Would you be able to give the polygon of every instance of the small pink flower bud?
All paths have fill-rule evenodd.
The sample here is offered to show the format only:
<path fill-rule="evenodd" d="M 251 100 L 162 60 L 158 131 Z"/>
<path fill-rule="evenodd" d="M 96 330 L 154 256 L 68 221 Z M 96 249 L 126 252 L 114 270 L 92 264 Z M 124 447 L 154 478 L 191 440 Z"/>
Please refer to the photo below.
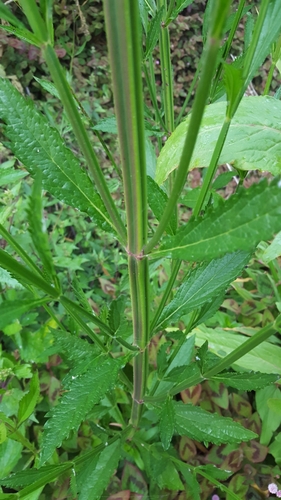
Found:
<path fill-rule="evenodd" d="M 278 490 L 276 494 L 277 497 L 281 498 L 281 490 Z"/>
<path fill-rule="evenodd" d="M 212 497 L 212 500 L 220 500 L 220 497 L 216 494 L 215 493 Z"/>

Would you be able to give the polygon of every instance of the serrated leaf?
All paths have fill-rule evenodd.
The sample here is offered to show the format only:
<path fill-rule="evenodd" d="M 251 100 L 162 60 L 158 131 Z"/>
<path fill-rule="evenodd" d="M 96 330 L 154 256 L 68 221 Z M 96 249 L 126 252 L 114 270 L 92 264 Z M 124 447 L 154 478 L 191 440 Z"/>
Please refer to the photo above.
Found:
<path fill-rule="evenodd" d="M 45 425 L 42 440 L 42 454 L 40 460 L 41 465 L 45 463 L 52 455 L 54 451 L 67 436 L 72 429 L 77 430 L 82 421 L 95 404 L 97 404 L 107 391 L 114 385 L 120 366 L 118 361 L 113 359 L 103 359 L 99 357 L 93 361 L 88 371 L 74 378 L 66 393 L 62 397 L 57 405 L 48 413 L 49 419 Z"/>
<path fill-rule="evenodd" d="M 122 449 L 120 444 L 120 440 L 118 440 L 103 449 L 98 458 L 95 457 L 88 461 L 88 463 L 84 465 L 82 470 L 77 475 L 77 487 L 79 492 L 79 500 L 99 500 L 104 490 L 107 486 L 117 466 L 120 459 Z"/>
<path fill-rule="evenodd" d="M 33 177 L 38 170 L 42 171 L 43 177 L 42 181 L 43 187 L 56 197 L 65 203 L 76 208 L 92 217 L 100 227 L 108 229 L 112 224 L 101 198 L 94 189 L 93 184 L 85 171 L 81 169 L 78 159 L 64 144 L 57 130 L 53 129 L 43 115 L 37 111 L 31 100 L 26 99 L 5 79 L 0 79 L 0 116 L 6 122 L 5 134 L 11 142 L 9 146 L 26 167 Z"/>
<path fill-rule="evenodd" d="M 148 202 L 148 203 L 156 218 L 159 221 L 161 218 L 168 200 L 168 196 L 149 175 L 147 177 Z M 166 232 L 171 235 L 175 234 L 177 225 L 175 213 L 172 214 L 169 224 L 166 229 Z"/>
<path fill-rule="evenodd" d="M 37 482 L 41 485 L 47 484 L 57 479 L 59 476 L 70 468 L 69 463 L 64 464 L 44 466 L 39 469 L 30 469 L 18 472 L 12 474 L 8 477 L 0 479 L 0 484 L 10 488 L 24 487 L 33 484 L 37 487 Z"/>
<path fill-rule="evenodd" d="M 175 427 L 175 420 L 174 407 L 171 399 L 168 397 L 164 403 L 162 408 L 160 414 L 159 428 L 161 441 L 165 451 L 169 448 L 171 440 L 173 436 Z"/>
<path fill-rule="evenodd" d="M 33 33 L 26 29 L 25 28 L 15 27 L 7 25 L 1 25 L 1 29 L 2 29 L 9 33 L 14 35 L 18 38 L 39 48 L 41 48 L 41 42 Z"/>
<path fill-rule="evenodd" d="M 109 314 L 108 320 L 109 326 L 113 332 L 117 332 L 117 331 L 120 326 L 123 316 L 124 318 L 125 302 L 125 297 L 124 295 L 120 295 L 117 299 L 113 300 L 110 305 Z"/>
<path fill-rule="evenodd" d="M 21 284 L 15 279 L 11 277 L 10 273 L 4 269 L 0 267 L 0 281 L 1 285 L 5 285 L 10 288 L 21 289 L 23 288 Z"/>
<path fill-rule="evenodd" d="M 223 257 L 197 267 L 189 274 L 187 278 L 178 289 L 173 299 L 164 309 L 160 317 L 156 328 L 157 330 L 177 321 L 184 315 L 200 307 L 214 299 L 224 291 L 227 287 L 241 272 L 243 268 L 248 262 L 250 258 L 250 253 L 239 251 L 235 253 L 228 254 Z"/>
<path fill-rule="evenodd" d="M 257 367 L 261 373 L 265 373 L 272 374 L 272 373 L 281 374 L 281 368 L 280 364 L 281 354 L 281 348 L 268 342 L 263 342 L 262 344 L 256 347 L 234 363 L 234 367 L 244 368 L 245 370 L 256 371 Z M 203 324 L 192 331 L 196 334 L 195 344 L 201 346 L 206 341 L 208 341 L 210 351 L 221 357 L 225 356 L 244 343 L 248 339 L 243 335 L 237 335 L 237 332 L 226 331 L 221 328 L 212 329 L 208 328 Z"/>
<path fill-rule="evenodd" d="M 41 185 L 42 177 L 41 171 L 35 175 L 35 180 L 32 188 L 32 192 L 29 198 L 28 217 L 29 229 L 32 239 L 34 245 L 42 262 L 45 271 L 52 282 L 57 283 L 57 280 L 51 252 L 49 245 L 48 236 L 46 232 L 44 231 L 42 221 L 43 213 Z"/>
<path fill-rule="evenodd" d="M 277 176 L 281 171 L 281 126 L 280 122 L 281 102 L 272 97 L 243 97 L 232 121 L 218 164 L 230 163 L 241 170 L 255 170 L 268 171 Z M 206 106 L 195 148 L 190 165 L 190 169 L 201 167 L 208 167 L 223 123 L 225 119 L 227 103 L 223 101 Z M 190 120 L 190 116 L 180 124 L 166 142 L 157 160 L 155 181 L 160 185 L 165 181 L 170 173 L 178 166 L 182 152 L 185 139 Z"/>
<path fill-rule="evenodd" d="M 214 298 L 211 302 L 207 303 L 201 307 L 198 311 L 193 323 L 191 327 L 194 328 L 209 319 L 212 318 L 223 302 L 225 297 L 225 292 L 223 291 Z"/>
<path fill-rule="evenodd" d="M 157 43 L 160 33 L 161 27 L 161 23 L 164 10 L 164 6 L 162 6 L 156 13 L 152 19 L 149 24 L 146 40 L 146 48 L 144 58 L 144 60 L 148 59 L 148 58 L 152 53 Z"/>
<path fill-rule="evenodd" d="M 33 376 L 30 382 L 29 389 L 28 393 L 24 395 L 24 397 L 20 400 L 19 405 L 18 416 L 17 414 L 18 422 L 19 427 L 24 421 L 28 419 L 33 412 L 36 406 L 40 392 L 38 373 L 36 372 Z"/>
<path fill-rule="evenodd" d="M 175 426 L 176 432 L 180 435 L 185 435 L 193 439 L 216 444 L 229 443 L 238 443 L 254 439 L 258 435 L 244 428 L 238 423 L 227 417 L 223 417 L 217 414 L 213 414 L 195 406 L 179 402 L 174 404 L 175 408 Z"/>
<path fill-rule="evenodd" d="M 44 298 L 42 299 L 23 301 L 6 301 L 0 304 L 0 331 L 8 325 L 14 322 L 14 320 L 20 318 L 22 314 L 23 314 L 48 302 L 49 299 Z"/>
<path fill-rule="evenodd" d="M 54 84 L 51 82 L 47 80 L 33 76 L 34 79 L 40 84 L 42 88 L 55 97 L 59 99 L 60 99 L 59 93 L 58 92 Z"/>
<path fill-rule="evenodd" d="M 227 386 L 235 388 L 239 390 L 250 391 L 260 389 L 276 382 L 280 377 L 279 375 L 269 374 L 258 373 L 227 373 L 217 375 L 211 379 L 221 382 Z"/>
<path fill-rule="evenodd" d="M 169 237 L 161 247 L 159 251 L 153 252 L 154 256 L 170 255 L 174 258 L 191 261 L 198 261 L 211 260 L 227 253 L 239 250 L 250 251 L 254 249 L 258 242 L 271 238 L 274 233 L 281 229 L 281 181 L 274 182 L 267 186 L 266 178 L 258 184 L 253 185 L 248 189 L 242 189 L 236 194 L 230 197 L 225 203 L 210 211 L 204 217 L 191 221 L 173 237 Z"/>
<path fill-rule="evenodd" d="M 170 23 L 171 22 L 179 15 L 182 10 L 190 5 L 193 1 L 194 0 L 176 0 L 176 5 L 175 9 L 173 9 L 171 16 L 167 21 Z"/>
<path fill-rule="evenodd" d="M 116 117 L 114 116 L 110 116 L 112 117 L 105 118 L 99 121 L 93 128 L 95 130 L 101 131 L 102 132 L 116 134 L 118 133 L 117 122 Z"/>

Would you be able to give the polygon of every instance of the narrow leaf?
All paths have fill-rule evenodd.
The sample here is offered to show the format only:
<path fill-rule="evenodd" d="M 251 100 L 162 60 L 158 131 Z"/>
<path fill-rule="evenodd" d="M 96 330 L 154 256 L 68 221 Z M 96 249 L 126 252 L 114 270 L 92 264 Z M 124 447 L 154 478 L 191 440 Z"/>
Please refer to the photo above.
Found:
<path fill-rule="evenodd" d="M 5 186 L 9 184 L 15 183 L 19 181 L 28 175 L 28 173 L 22 170 L 18 170 L 12 169 L 8 168 L 10 169 L 1 169 L 0 174 L 0 187 Z"/>
<path fill-rule="evenodd" d="M 230 163 L 241 170 L 255 170 L 268 171 L 277 176 L 281 171 L 281 125 L 280 121 L 281 107 L 281 102 L 271 96 L 244 97 L 241 102 L 233 119 L 218 164 Z M 223 101 L 206 106 L 204 115 L 189 169 L 201 167 L 208 167 L 225 117 L 227 102 Z M 168 176 L 179 164 L 190 119 L 190 116 L 180 124 L 166 142 L 157 160 L 155 180 L 160 186 L 166 180 Z"/>
<path fill-rule="evenodd" d="M 45 425 L 42 441 L 42 453 L 40 461 L 41 465 L 45 463 L 52 455 L 54 451 L 68 435 L 71 429 L 77 430 L 82 421 L 95 404 L 97 404 L 107 391 L 114 385 L 120 365 L 117 361 L 112 359 L 96 358 L 87 372 L 76 377 L 69 386 L 57 405 L 49 413 L 49 419 Z"/>
<path fill-rule="evenodd" d="M 49 298 L 43 298 L 43 299 L 23 301 L 24 300 L 18 301 L 5 301 L 0 304 L 0 331 L 8 325 L 12 323 L 17 319 L 21 317 L 23 314 L 48 302 Z"/>
<path fill-rule="evenodd" d="M 159 425 L 160 435 L 161 441 L 164 449 L 166 450 L 169 448 L 171 440 L 173 436 L 175 427 L 175 413 L 173 404 L 171 399 L 168 397 L 163 405 L 162 409 L 161 409 Z"/>
<path fill-rule="evenodd" d="M 195 406 L 179 402 L 174 404 L 175 408 L 175 424 L 176 432 L 180 435 L 185 435 L 191 438 L 199 441 L 210 442 L 217 444 L 228 443 L 239 443 L 244 441 L 248 441 L 257 437 L 255 433 L 244 428 L 238 423 L 227 417 L 223 417 L 217 414 L 213 414 Z"/>
<path fill-rule="evenodd" d="M 77 487 L 80 492 L 79 496 L 79 500 L 99 500 L 104 490 L 107 486 L 114 471 L 117 467 L 120 459 L 122 449 L 120 445 L 120 439 L 105 447 L 105 448 L 100 454 L 98 458 L 95 457 L 90 459 L 84 466 L 82 470 L 77 475 Z"/>
<path fill-rule="evenodd" d="M 42 220 L 43 215 L 42 198 L 41 183 L 42 177 L 41 172 L 38 172 L 35 177 L 31 195 L 29 199 L 28 217 L 29 227 L 33 243 L 40 257 L 44 267 L 44 270 L 50 279 L 52 281 L 57 282 L 55 270 L 53 262 L 47 234 L 43 229 Z"/>
<path fill-rule="evenodd" d="M 43 187 L 60 200 L 90 215 L 103 229 L 112 224 L 104 205 L 94 188 L 92 183 L 86 172 L 81 169 L 78 159 L 64 144 L 57 131 L 51 127 L 43 115 L 36 110 L 31 100 L 26 99 L 5 79 L 0 79 L 0 116 L 6 122 L 5 134 L 12 143 L 8 145 L 34 177 L 38 169 L 42 171 L 43 177 L 42 181 Z"/>
<path fill-rule="evenodd" d="M 31 469 L 22 471 L 12 474 L 8 477 L 0 479 L 0 484 L 10 488 L 14 488 L 27 486 L 33 484 L 38 481 L 40 481 L 42 485 L 47 484 L 55 480 L 63 473 L 70 468 L 69 462 L 64 464 L 54 465 L 45 466 L 39 469 Z"/>
<path fill-rule="evenodd" d="M 2 1 L 0 1 L 0 15 L 1 19 L 2 19 L 17 27 L 21 29 L 25 29 L 25 27 L 23 23 L 18 19 Z M 3 27 L 2 25 L 1 28 Z"/>
<path fill-rule="evenodd" d="M 211 378 L 214 380 L 221 382 L 227 386 L 232 387 L 236 389 L 246 391 L 250 391 L 260 389 L 276 382 L 280 379 L 280 375 L 258 373 L 224 373 Z"/>
<path fill-rule="evenodd" d="M 17 414 L 18 420 L 18 426 L 20 426 L 24 421 L 28 419 L 35 409 L 40 392 L 38 373 L 36 372 L 33 376 L 30 382 L 29 388 L 29 392 L 20 400 L 19 405 L 18 416 Z"/>
<path fill-rule="evenodd" d="M 192 271 L 177 291 L 173 299 L 164 309 L 159 319 L 157 330 L 177 321 L 184 315 L 195 309 L 196 309 L 213 300 L 224 291 L 229 284 L 240 274 L 243 268 L 248 262 L 250 258 L 250 253 L 239 251 L 232 254 L 228 254 L 223 257 L 197 267 Z"/>
<path fill-rule="evenodd" d="M 146 40 L 145 61 L 150 56 L 154 49 L 157 43 L 160 34 L 162 15 L 163 17 L 164 6 L 162 6 L 157 12 L 149 24 Z"/>
<path fill-rule="evenodd" d="M 281 182 L 277 180 L 268 185 L 266 179 L 248 189 L 242 189 L 217 208 L 209 211 L 205 217 L 191 221 L 173 237 L 168 238 L 160 250 L 153 253 L 154 256 L 170 255 L 175 258 L 191 261 L 202 261 L 208 259 L 216 258 L 221 255 L 239 250 L 249 251 L 254 249 L 259 241 L 268 239 L 281 228 Z"/>
<path fill-rule="evenodd" d="M 19 28 L 11 26 L 5 25 L 1 25 L 1 29 L 2 29 L 9 33 L 14 35 L 18 38 L 26 42 L 39 48 L 41 47 L 41 43 L 39 39 L 32 33 L 28 30 L 24 28 Z"/>
<path fill-rule="evenodd" d="M 7 270 L 14 276 L 22 283 L 27 284 L 25 283 L 31 284 L 44 291 L 52 297 L 56 298 L 59 296 L 60 292 L 44 280 L 38 275 L 27 269 L 15 259 L 11 257 L 8 253 L 0 249 L 0 266 Z"/>
<path fill-rule="evenodd" d="M 262 260 L 266 263 L 270 262 L 281 255 L 281 230 L 275 237 L 271 244 L 268 247 L 263 253 L 262 256 Z"/>

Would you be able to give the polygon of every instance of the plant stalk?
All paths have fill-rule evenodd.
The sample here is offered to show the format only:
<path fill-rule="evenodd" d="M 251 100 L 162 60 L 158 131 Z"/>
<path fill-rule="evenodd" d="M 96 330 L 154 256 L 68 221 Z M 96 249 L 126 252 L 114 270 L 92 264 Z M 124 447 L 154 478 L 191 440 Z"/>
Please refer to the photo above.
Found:
<path fill-rule="evenodd" d="M 133 369 L 134 387 L 132 408 L 130 421 L 134 429 L 138 428 L 146 385 L 147 373 L 147 348 L 149 328 L 148 268 L 147 258 L 143 256 L 142 250 L 147 240 L 147 189 L 145 143 L 144 119 L 142 81 L 142 60 L 140 19 L 138 2 L 129 0 L 104 0 L 104 6 L 109 54 L 111 66 L 115 109 L 117 120 L 123 178 L 128 237 L 127 244 L 128 262 L 133 323 L 134 345 L 140 349 L 140 353 L 133 359 Z"/>

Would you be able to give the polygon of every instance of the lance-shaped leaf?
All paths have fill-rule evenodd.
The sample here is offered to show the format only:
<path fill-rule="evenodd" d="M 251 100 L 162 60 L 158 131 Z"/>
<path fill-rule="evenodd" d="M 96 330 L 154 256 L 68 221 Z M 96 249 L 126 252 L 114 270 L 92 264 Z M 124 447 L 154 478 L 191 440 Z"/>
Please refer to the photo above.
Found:
<path fill-rule="evenodd" d="M 223 204 L 219 205 L 216 209 L 208 211 L 205 217 L 191 221 L 173 237 L 167 238 L 160 250 L 153 253 L 154 256 L 170 255 L 174 258 L 192 261 L 198 261 L 211 260 L 227 253 L 239 250 L 248 251 L 253 250 L 259 241 L 271 238 L 273 234 L 281 229 L 281 180 L 275 180 L 268 186 L 265 178 L 264 180 L 248 189 L 242 189 L 236 194 L 231 197 Z"/>
<path fill-rule="evenodd" d="M 104 490 L 107 486 L 114 471 L 117 466 L 120 459 L 122 449 L 120 445 L 120 439 L 105 447 L 98 457 L 91 458 L 83 467 L 83 468 L 77 475 L 77 487 L 79 492 L 79 500 L 99 500 Z"/>
<path fill-rule="evenodd" d="M 39 469 L 31 469 L 22 471 L 12 474 L 8 477 L 0 479 L 0 484 L 12 488 L 25 487 L 23 486 L 34 485 L 36 489 L 42 485 L 47 484 L 55 480 L 62 474 L 73 467 L 73 464 L 68 463 L 53 465 L 45 466 Z"/>
<path fill-rule="evenodd" d="M 165 307 L 160 317 L 156 328 L 164 327 L 172 322 L 176 322 L 182 316 L 200 307 L 214 299 L 224 291 L 229 284 L 240 274 L 244 266 L 248 263 L 250 256 L 248 252 L 239 251 L 232 254 L 228 254 L 223 257 L 197 267 L 189 274 L 185 282 L 180 286 L 175 295 L 173 300 Z"/>
<path fill-rule="evenodd" d="M 247 430 L 238 423 L 227 417 L 223 417 L 215 413 L 213 414 L 195 406 L 179 402 L 174 404 L 175 408 L 175 426 L 176 432 L 180 435 L 185 435 L 195 440 L 218 444 L 227 443 L 239 443 L 244 441 L 248 441 L 257 437 L 257 435 L 251 431 Z"/>
<path fill-rule="evenodd" d="M 41 183 L 42 179 L 42 173 L 38 172 L 35 177 L 35 181 L 33 185 L 31 196 L 29 198 L 28 218 L 29 226 L 29 231 L 30 231 L 33 243 L 40 257 L 44 267 L 44 269 L 50 280 L 57 284 L 56 274 L 53 262 L 47 234 L 43 229 L 42 218 L 43 215 Z"/>
<path fill-rule="evenodd" d="M 82 421 L 95 404 L 97 404 L 107 391 L 114 385 L 120 365 L 115 359 L 103 359 L 99 357 L 94 360 L 88 371 L 75 377 L 71 380 L 70 384 L 65 387 L 66 391 L 60 400 L 58 405 L 53 408 L 49 414 L 49 419 L 45 425 L 42 441 L 42 453 L 40 461 L 41 465 L 45 463 L 52 455 L 56 447 L 60 446 L 62 440 L 66 438 L 72 429 L 77 430 Z"/>
<path fill-rule="evenodd" d="M 28 419 L 33 412 L 37 403 L 40 392 L 38 373 L 36 372 L 33 376 L 30 382 L 29 389 L 28 393 L 24 395 L 24 397 L 20 400 L 19 404 L 18 419 L 18 426 L 20 426 L 24 421 Z"/>
<path fill-rule="evenodd" d="M 221 382 L 227 386 L 229 386 L 239 390 L 250 391 L 260 389 L 265 387 L 276 382 L 280 379 L 280 375 L 270 374 L 264 374 L 259 372 L 255 373 L 223 373 L 211 378 L 216 381 Z"/>
<path fill-rule="evenodd" d="M 242 170 L 255 170 L 268 171 L 275 175 L 281 174 L 281 125 L 280 121 L 281 107 L 281 102 L 273 97 L 244 97 L 232 121 L 218 164 L 230 163 Z M 217 102 L 206 107 L 190 166 L 190 170 L 197 167 L 208 167 L 226 114 L 226 102 Z M 160 186 L 168 176 L 179 164 L 190 119 L 190 115 L 186 120 L 181 123 L 169 138 L 162 149 L 157 162 L 155 180 Z"/>
<path fill-rule="evenodd" d="M 65 146 L 57 130 L 53 129 L 43 115 L 37 111 L 31 100 L 24 98 L 10 83 L 7 79 L 0 79 L 0 118 L 6 123 L 5 134 L 10 141 L 9 146 L 15 155 L 25 166 L 33 177 L 39 169 L 43 176 L 42 181 L 43 187 L 63 202 L 80 210 L 87 213 L 93 218 L 100 227 L 108 229 L 112 224 L 104 205 L 94 188 L 92 183 L 85 171 L 81 169 L 79 161 L 69 148 Z"/>
<path fill-rule="evenodd" d="M 168 196 L 150 176 L 147 176 L 148 198 L 148 203 L 158 221 L 160 220 L 168 200 Z M 175 234 L 177 225 L 175 214 L 174 212 L 167 227 L 165 231 L 169 234 Z"/>
<path fill-rule="evenodd" d="M 161 441 L 164 449 L 166 450 L 169 448 L 172 437 L 173 437 L 175 425 L 175 412 L 172 400 L 168 397 L 163 405 L 162 409 L 161 409 L 159 426 L 160 434 Z"/>

